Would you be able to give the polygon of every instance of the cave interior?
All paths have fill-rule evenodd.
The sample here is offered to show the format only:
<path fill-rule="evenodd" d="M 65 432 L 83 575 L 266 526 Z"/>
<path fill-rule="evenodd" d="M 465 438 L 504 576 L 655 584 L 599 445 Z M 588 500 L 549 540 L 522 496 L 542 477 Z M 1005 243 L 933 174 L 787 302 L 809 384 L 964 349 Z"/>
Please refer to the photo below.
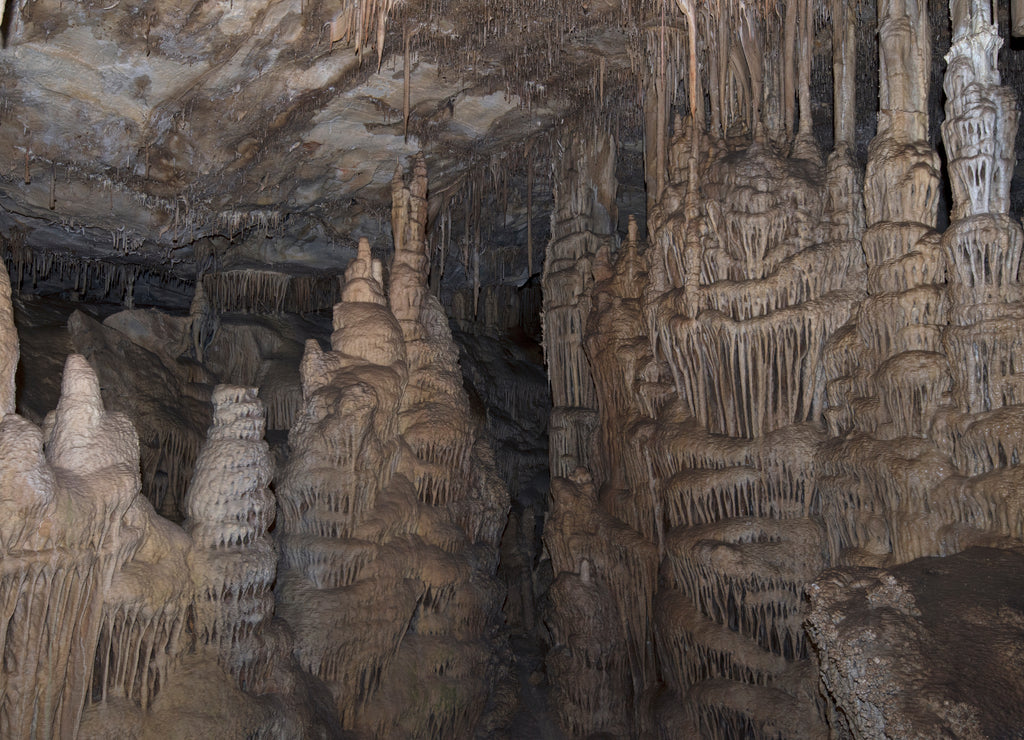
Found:
<path fill-rule="evenodd" d="M 1019 107 L 1024 80 L 1024 0 L 438 0 L 5 0 L 0 36 L 0 738 L 154 739 L 159 738 L 616 738 L 807 739 L 1024 738 L 1024 172 Z"/>

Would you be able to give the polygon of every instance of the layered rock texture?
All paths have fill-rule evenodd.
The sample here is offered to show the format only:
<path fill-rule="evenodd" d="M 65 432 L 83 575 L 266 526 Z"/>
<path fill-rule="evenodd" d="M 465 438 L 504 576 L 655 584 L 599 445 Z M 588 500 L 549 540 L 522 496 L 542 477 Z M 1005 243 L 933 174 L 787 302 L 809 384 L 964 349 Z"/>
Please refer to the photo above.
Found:
<path fill-rule="evenodd" d="M 204 442 L 196 444 L 194 467 L 181 463 L 189 486 L 179 500 L 185 529 L 158 515 L 143 493 L 143 470 L 161 469 L 140 458 L 139 439 L 127 414 L 105 411 L 99 377 L 82 354 L 68 357 L 57 408 L 40 428 L 14 412 L 18 343 L 6 270 L 0 276 L 0 366 L 4 371 L 0 501 L 6 502 L 4 662 L 1 719 L 4 737 L 290 737 L 335 736 L 349 728 L 364 736 L 466 737 L 504 723 L 512 708 L 499 627 L 504 590 L 495 575 L 509 497 L 462 387 L 457 351 L 438 301 L 428 293 L 423 231 L 427 172 L 420 160 L 406 189 L 400 170 L 395 179 L 395 226 L 401 248 L 385 294 L 382 267 L 363 239 L 335 307 L 331 351 L 310 340 L 300 366 L 301 394 L 275 493 L 270 488 L 275 466 L 266 440 L 267 412 L 256 387 L 219 385 L 212 389 L 212 415 L 197 397 L 216 373 L 253 378 L 274 358 L 274 334 L 250 322 L 248 330 L 219 319 L 213 331 L 192 333 L 203 311 L 179 320 L 151 312 L 126 312 L 100 323 L 79 312 L 71 315 L 68 337 L 108 369 L 116 399 L 155 428 L 173 420 L 195 435 L 194 422 L 213 417 Z M 235 355 L 214 337 L 231 337 Z"/>
<path fill-rule="evenodd" d="M 488 665 L 496 650 L 494 630 L 502 596 L 495 579 L 496 553 L 508 505 L 508 492 L 495 473 L 493 459 L 476 432 L 457 370 L 457 353 L 437 301 L 427 294 L 423 231 L 426 173 L 420 159 L 408 189 L 396 173 L 393 220 L 397 249 L 388 299 L 380 282 L 382 271 L 365 241 L 348 269 L 341 302 L 335 308 L 331 350 L 324 352 L 314 340 L 308 344 L 301 368 L 304 405 L 290 434 L 291 457 L 280 482 L 282 567 L 278 585 L 279 614 L 295 628 L 298 661 L 331 688 L 342 723 L 371 736 L 465 737 L 479 725 L 498 676 Z"/>

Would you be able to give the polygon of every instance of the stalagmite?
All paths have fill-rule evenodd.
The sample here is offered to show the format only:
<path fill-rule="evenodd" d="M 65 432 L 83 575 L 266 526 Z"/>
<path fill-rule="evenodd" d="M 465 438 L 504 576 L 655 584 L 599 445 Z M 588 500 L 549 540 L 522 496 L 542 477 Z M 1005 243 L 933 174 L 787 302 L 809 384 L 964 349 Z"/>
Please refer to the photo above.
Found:
<path fill-rule="evenodd" d="M 11 287 L 6 268 L 0 264 L 0 417 L 15 412 L 15 379 L 19 356 L 19 346 L 17 332 L 14 325 L 14 319 L 11 298 Z"/>
<path fill-rule="evenodd" d="M 268 2 L 108 4 L 10 1 L 3 14 L 4 71 L 0 84 L 0 552 L 0 738 L 439 738 L 585 737 L 748 739 L 1018 736 L 1024 726 L 1019 561 L 1024 551 L 1024 239 L 1017 100 L 1024 64 L 990 0 L 950 0 L 948 11 L 920 0 L 583 0 L 579 2 Z"/>
<path fill-rule="evenodd" d="M 273 598 L 270 590 L 276 575 L 277 553 L 267 532 L 274 518 L 274 498 L 268 487 L 273 472 L 268 446 L 264 440 L 265 415 L 255 389 L 221 385 L 213 389 L 214 420 L 198 458 L 185 503 L 187 518 L 185 525 L 194 542 L 190 566 L 196 585 L 195 629 L 200 642 L 215 649 L 222 666 L 238 679 L 241 689 L 258 693 L 266 681 L 272 656 L 263 644 L 265 627 L 273 612 Z"/>
<path fill-rule="evenodd" d="M 300 664 L 326 682 L 333 694 L 343 726 L 378 735 L 401 731 L 415 736 L 469 733 L 481 721 L 486 699 L 499 675 L 489 672 L 481 682 L 490 624 L 501 605 L 487 585 L 497 563 L 472 554 L 477 543 L 496 547 L 508 494 L 487 471 L 488 459 L 475 440 L 451 338 L 437 300 L 429 294 L 425 235 L 427 178 L 423 158 L 418 157 L 409 188 L 400 169 L 393 180 L 393 223 L 396 251 L 387 298 L 380 283 L 381 269 L 364 240 L 347 271 L 342 302 L 335 307 L 330 351 L 310 341 L 302 362 L 303 407 L 289 435 L 294 452 L 280 484 L 282 567 L 277 589 L 278 611 L 294 628 Z M 428 680 L 443 680 L 442 693 L 413 699 L 414 687 Z M 417 662 L 416 657 L 429 644 L 438 664 Z"/>

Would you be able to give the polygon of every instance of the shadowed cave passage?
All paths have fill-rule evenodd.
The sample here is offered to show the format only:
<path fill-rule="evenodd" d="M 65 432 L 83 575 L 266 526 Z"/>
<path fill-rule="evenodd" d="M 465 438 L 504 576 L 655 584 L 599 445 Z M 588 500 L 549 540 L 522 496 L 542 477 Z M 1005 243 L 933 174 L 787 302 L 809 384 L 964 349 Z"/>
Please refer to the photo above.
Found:
<path fill-rule="evenodd" d="M 0 738 L 793 738 L 1020 737 L 1022 725 L 1020 558 L 1024 557 L 1024 347 L 1019 106 L 1024 64 L 1013 6 L 897 0 L 742 2 L 392 0 L 106 5 L 31 0 L 4 5 L 0 111 Z"/>

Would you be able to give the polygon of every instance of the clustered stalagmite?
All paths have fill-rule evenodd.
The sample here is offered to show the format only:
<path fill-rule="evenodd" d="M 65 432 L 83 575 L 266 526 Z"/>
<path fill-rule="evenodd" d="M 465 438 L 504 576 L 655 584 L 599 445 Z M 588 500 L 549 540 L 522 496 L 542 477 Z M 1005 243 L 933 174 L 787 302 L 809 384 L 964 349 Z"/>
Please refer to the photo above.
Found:
<path fill-rule="evenodd" d="M 545 344 L 554 405 L 551 430 L 552 507 L 544 538 L 556 573 L 550 621 L 556 646 L 550 667 L 560 721 L 570 735 L 733 737 L 838 737 L 981 736 L 986 719 L 952 693 L 922 687 L 915 676 L 930 669 L 919 664 L 862 668 L 855 652 L 872 627 L 843 621 L 843 609 L 861 609 L 859 577 L 886 580 L 885 569 L 926 556 L 950 556 L 974 545 L 1019 546 L 1018 453 L 1019 307 L 1020 225 L 1007 215 L 1017 117 L 1012 92 L 1000 86 L 996 54 L 1001 43 L 987 3 L 952 3 L 953 46 L 947 56 L 945 142 L 953 196 L 952 224 L 941 236 L 936 230 L 941 185 L 939 156 L 927 139 L 931 53 L 927 11 L 921 3 L 880 2 L 879 12 L 880 113 L 863 176 L 852 157 L 852 42 L 835 27 L 835 150 L 824 162 L 808 130 L 806 90 L 799 91 L 800 126 L 791 130 L 792 108 L 779 119 L 760 98 L 793 102 L 791 77 L 751 66 L 751 35 L 738 36 L 751 76 L 739 82 L 748 97 L 710 96 L 711 126 L 699 115 L 677 116 L 667 155 L 666 185 L 649 213 L 646 246 L 632 232 L 613 256 L 601 249 L 595 215 L 614 181 L 601 174 L 606 143 L 596 136 L 583 156 L 566 144 L 567 188 L 556 192 L 555 219 L 545 269 Z M 915 697 L 904 704 L 888 700 L 891 680 Z M 773 32 L 771 19 L 745 18 L 752 34 Z M 578 232 L 576 248 L 568 253 L 560 229 Z M 953 708 L 927 713 L 919 705 L 944 700 Z M 814 22 L 800 7 L 801 35 Z M 661 682 L 671 697 L 650 701 Z M 832 17 L 851 11 L 837 2 Z M 840 569 L 818 585 L 826 568 Z"/>

